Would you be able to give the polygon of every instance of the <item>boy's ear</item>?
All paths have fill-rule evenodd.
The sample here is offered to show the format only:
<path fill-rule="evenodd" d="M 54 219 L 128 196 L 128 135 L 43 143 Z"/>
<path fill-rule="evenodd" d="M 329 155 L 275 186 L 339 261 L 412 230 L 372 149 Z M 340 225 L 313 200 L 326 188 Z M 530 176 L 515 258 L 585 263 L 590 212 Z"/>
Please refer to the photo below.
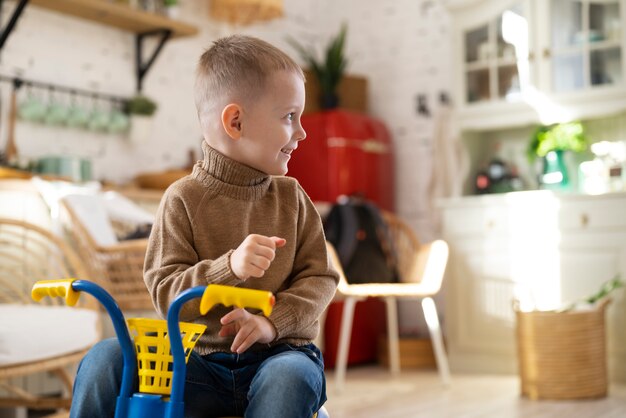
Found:
<path fill-rule="evenodd" d="M 241 122 L 241 118 L 242 114 L 241 107 L 235 103 L 231 103 L 224 107 L 221 117 L 221 120 L 224 130 L 230 138 L 236 140 L 240 138 L 242 133 Z"/>

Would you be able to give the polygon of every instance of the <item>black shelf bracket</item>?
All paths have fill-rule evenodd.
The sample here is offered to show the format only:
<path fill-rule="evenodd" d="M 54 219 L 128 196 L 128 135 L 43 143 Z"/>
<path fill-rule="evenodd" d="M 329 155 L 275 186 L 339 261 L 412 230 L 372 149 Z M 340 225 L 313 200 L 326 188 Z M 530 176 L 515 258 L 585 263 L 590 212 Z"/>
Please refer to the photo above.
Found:
<path fill-rule="evenodd" d="M 19 2 L 16 6 L 8 22 L 4 28 L 0 29 L 0 51 L 1 51 L 8 38 L 13 30 L 23 11 L 29 0 L 19 0 Z M 0 0 L 0 12 L 2 9 L 4 4 L 4 0 Z"/>
<path fill-rule="evenodd" d="M 143 80 L 158 55 L 167 41 L 172 36 L 172 31 L 168 29 L 160 29 L 153 31 L 147 32 L 136 35 L 136 66 L 137 88 L 139 94 L 142 90 Z M 144 40 L 148 37 L 155 37 L 159 37 L 157 46 L 148 59 L 144 63 L 143 58 L 143 46 Z"/>

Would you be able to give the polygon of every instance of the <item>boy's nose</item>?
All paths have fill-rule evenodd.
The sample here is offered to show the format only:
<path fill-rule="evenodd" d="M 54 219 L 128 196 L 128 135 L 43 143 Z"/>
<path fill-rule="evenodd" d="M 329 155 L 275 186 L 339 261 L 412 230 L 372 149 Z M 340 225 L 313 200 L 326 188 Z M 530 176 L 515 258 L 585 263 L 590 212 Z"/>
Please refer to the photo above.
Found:
<path fill-rule="evenodd" d="M 297 141 L 301 141 L 305 139 L 307 135 L 305 130 L 301 127 L 300 126 L 300 130 L 297 132 L 296 133 L 296 139 Z"/>

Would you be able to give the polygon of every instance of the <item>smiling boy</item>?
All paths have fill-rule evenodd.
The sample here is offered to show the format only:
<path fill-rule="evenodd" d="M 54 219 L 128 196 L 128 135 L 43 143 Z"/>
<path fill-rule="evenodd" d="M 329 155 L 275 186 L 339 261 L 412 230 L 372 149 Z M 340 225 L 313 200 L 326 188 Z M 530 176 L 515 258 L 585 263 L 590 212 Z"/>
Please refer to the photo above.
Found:
<path fill-rule="evenodd" d="M 150 238 L 144 268 L 144 278 L 158 312 L 164 317 L 174 296 L 187 288 L 215 283 L 271 291 L 277 299 L 272 313 L 268 318 L 255 312 L 218 306 L 200 317 L 197 299 L 186 304 L 181 313 L 181 320 L 205 324 L 207 328 L 189 359 L 185 389 L 185 417 L 241 415 L 248 417 L 310 417 L 319 409 L 326 400 L 322 355 L 312 342 L 319 331 L 319 317 L 334 296 L 338 278 L 328 260 L 321 220 L 313 204 L 295 179 L 285 177 L 291 156 L 306 135 L 299 121 L 305 104 L 304 77 L 299 66 L 279 49 L 259 39 L 237 35 L 217 40 L 200 58 L 196 77 L 195 100 L 203 136 L 204 159 L 196 164 L 191 174 L 171 185 L 164 194 Z M 72 417 L 112 416 L 120 372 L 109 364 L 119 364 L 119 349 L 115 341 L 107 340 L 93 348 L 79 368 Z"/>

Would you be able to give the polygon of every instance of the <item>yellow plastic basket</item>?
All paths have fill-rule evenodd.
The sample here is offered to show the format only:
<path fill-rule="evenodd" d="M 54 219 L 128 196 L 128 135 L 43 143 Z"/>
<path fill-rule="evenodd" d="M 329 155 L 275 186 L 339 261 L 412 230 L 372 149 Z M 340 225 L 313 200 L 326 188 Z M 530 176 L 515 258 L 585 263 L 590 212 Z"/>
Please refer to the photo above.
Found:
<path fill-rule="evenodd" d="M 139 381 L 139 391 L 143 393 L 169 395 L 171 391 L 173 360 L 170 349 L 170 342 L 167 330 L 167 324 L 165 320 L 141 318 L 127 319 L 128 326 L 133 336 L 137 356 Z M 185 350 L 185 361 L 187 361 L 191 352 L 197 341 L 207 327 L 204 325 L 180 322 L 180 327 L 183 346 Z"/>

